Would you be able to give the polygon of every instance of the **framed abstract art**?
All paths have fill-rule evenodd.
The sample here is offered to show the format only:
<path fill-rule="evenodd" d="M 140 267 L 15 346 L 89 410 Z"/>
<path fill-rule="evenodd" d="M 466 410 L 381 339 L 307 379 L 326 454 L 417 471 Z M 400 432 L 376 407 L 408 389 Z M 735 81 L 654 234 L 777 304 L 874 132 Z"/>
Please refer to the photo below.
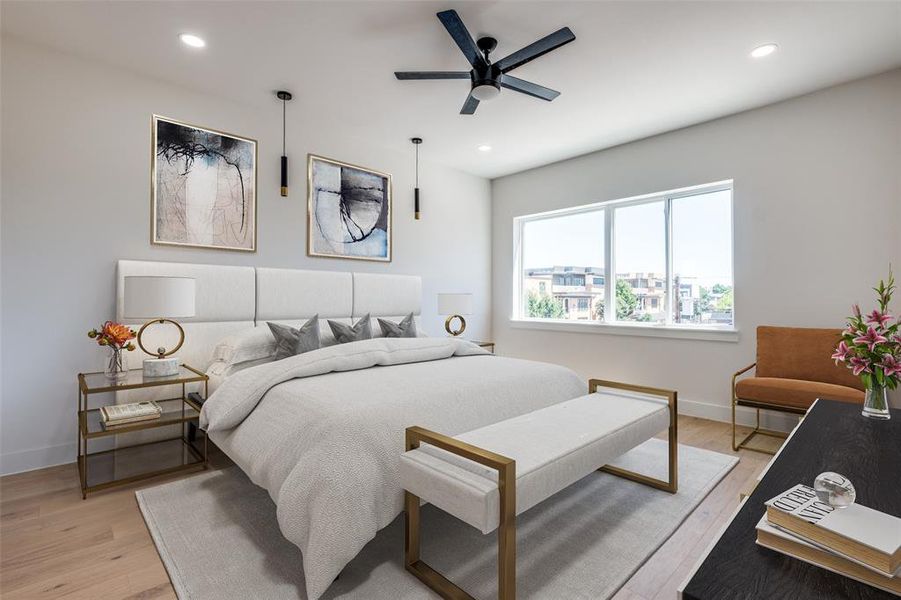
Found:
<path fill-rule="evenodd" d="M 308 255 L 313 256 L 390 262 L 392 250 L 392 202 L 391 175 L 354 165 L 310 154 L 308 160 Z"/>
<path fill-rule="evenodd" d="M 151 242 L 158 244 L 247 251 L 256 251 L 256 184 L 257 142 L 251 139 L 193 125 L 154 115 L 152 121 L 151 209 Z"/>

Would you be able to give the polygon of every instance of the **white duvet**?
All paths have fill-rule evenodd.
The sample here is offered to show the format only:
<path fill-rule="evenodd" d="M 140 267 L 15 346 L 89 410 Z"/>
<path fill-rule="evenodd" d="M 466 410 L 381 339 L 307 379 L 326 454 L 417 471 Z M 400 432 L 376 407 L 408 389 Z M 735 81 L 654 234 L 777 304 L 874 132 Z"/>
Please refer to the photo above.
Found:
<path fill-rule="evenodd" d="M 266 488 L 276 504 L 279 525 L 286 538 L 301 548 L 308 598 L 319 599 L 342 569 L 375 535 L 402 511 L 403 492 L 398 480 L 398 458 L 404 449 L 404 428 L 416 424 L 451 436 L 585 394 L 587 384 L 570 370 L 550 364 L 497 357 L 466 341 L 448 338 L 376 339 L 329 347 L 242 371 L 226 379 L 204 405 L 200 421 L 214 442 L 230 456 L 256 484 Z"/>

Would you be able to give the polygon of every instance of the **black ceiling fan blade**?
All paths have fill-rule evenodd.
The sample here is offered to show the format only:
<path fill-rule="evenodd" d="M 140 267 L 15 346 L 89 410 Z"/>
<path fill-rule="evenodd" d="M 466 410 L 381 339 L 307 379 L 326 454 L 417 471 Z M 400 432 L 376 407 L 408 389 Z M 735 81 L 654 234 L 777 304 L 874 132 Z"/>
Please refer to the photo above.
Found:
<path fill-rule="evenodd" d="M 499 83 L 503 87 L 523 93 L 536 98 L 551 101 L 561 94 L 560 92 L 528 81 L 505 74 L 500 77 Z"/>
<path fill-rule="evenodd" d="M 448 10 L 437 13 L 437 16 L 468 60 L 473 67 L 479 70 L 483 70 L 488 67 L 485 60 L 458 14 L 455 10 Z"/>
<path fill-rule="evenodd" d="M 495 62 L 494 65 L 503 73 L 510 71 L 574 40 L 575 36 L 567 26 Z"/>
<path fill-rule="evenodd" d="M 474 113 L 479 104 L 479 100 L 470 93 L 461 110 L 460 114 L 470 115 Z"/>
<path fill-rule="evenodd" d="M 395 75 L 398 80 L 419 80 L 442 79 L 472 79 L 469 71 L 428 71 L 426 72 L 395 72 Z"/>

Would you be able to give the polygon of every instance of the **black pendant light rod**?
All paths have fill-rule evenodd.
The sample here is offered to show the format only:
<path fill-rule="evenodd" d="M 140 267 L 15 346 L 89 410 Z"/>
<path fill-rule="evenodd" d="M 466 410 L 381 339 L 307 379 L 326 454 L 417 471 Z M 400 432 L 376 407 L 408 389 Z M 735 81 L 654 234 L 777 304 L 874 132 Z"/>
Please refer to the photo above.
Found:
<path fill-rule="evenodd" d="M 290 92 L 284 91 L 278 91 L 276 94 L 278 99 L 282 100 L 283 106 L 283 153 L 281 157 L 281 197 L 288 197 L 288 184 L 287 180 L 288 166 L 288 160 L 286 154 L 286 102 L 291 100 L 293 96 Z"/>
<path fill-rule="evenodd" d="M 414 199 L 414 215 L 416 220 L 420 220 L 421 216 L 420 207 L 419 171 L 419 147 L 422 143 L 422 138 L 415 137 L 410 140 L 415 146 L 415 176 Z"/>

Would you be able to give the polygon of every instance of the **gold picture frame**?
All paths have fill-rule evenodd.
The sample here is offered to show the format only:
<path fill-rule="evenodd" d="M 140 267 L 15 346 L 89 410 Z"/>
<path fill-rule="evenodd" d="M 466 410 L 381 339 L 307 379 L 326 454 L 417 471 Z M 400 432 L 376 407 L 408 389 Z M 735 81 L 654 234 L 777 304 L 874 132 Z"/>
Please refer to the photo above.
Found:
<path fill-rule="evenodd" d="M 307 255 L 313 257 L 334 258 L 388 263 L 392 262 L 393 246 L 393 195 L 391 175 L 377 170 L 317 155 L 310 153 L 307 157 Z M 368 220 L 362 226 L 355 221 L 350 213 L 353 209 L 342 206 L 340 211 L 329 214 L 319 204 L 315 168 L 318 163 L 340 169 L 338 176 L 343 177 L 343 169 L 352 170 L 373 181 L 382 180 L 381 194 L 382 198 L 378 214 L 366 208 L 360 213 Z M 324 230 L 325 220 L 331 225 L 344 227 L 343 234 L 353 238 L 356 234 L 362 237 L 348 241 L 328 239 Z M 345 202 L 341 190 L 329 193 L 338 196 L 337 203 Z M 337 252 L 338 244 L 347 244 L 341 247 L 346 252 Z M 350 244 L 360 244 L 351 250 Z M 382 245 L 383 251 L 377 252 Z"/>
<path fill-rule="evenodd" d="M 256 252 L 258 224 L 257 198 L 258 182 L 258 143 L 254 139 L 154 114 L 151 120 L 151 147 L 150 240 L 153 245 L 173 246 L 248 252 Z M 201 208 L 195 221 L 196 227 L 192 229 L 187 214 L 189 200 L 181 188 L 198 158 L 206 161 L 205 170 L 224 169 L 221 173 L 209 173 L 216 176 L 215 191 L 205 195 L 199 194 L 201 207 L 205 202 L 209 207 L 206 212 Z M 230 178 L 235 193 L 240 193 L 240 203 L 234 202 L 234 208 L 221 201 L 221 177 Z M 190 136 L 192 144 L 186 149 L 184 142 Z M 209 243 L 197 241 L 204 236 L 210 239 Z M 166 129 L 161 137 L 161 125 Z M 166 147 L 161 149 L 161 139 Z"/>

